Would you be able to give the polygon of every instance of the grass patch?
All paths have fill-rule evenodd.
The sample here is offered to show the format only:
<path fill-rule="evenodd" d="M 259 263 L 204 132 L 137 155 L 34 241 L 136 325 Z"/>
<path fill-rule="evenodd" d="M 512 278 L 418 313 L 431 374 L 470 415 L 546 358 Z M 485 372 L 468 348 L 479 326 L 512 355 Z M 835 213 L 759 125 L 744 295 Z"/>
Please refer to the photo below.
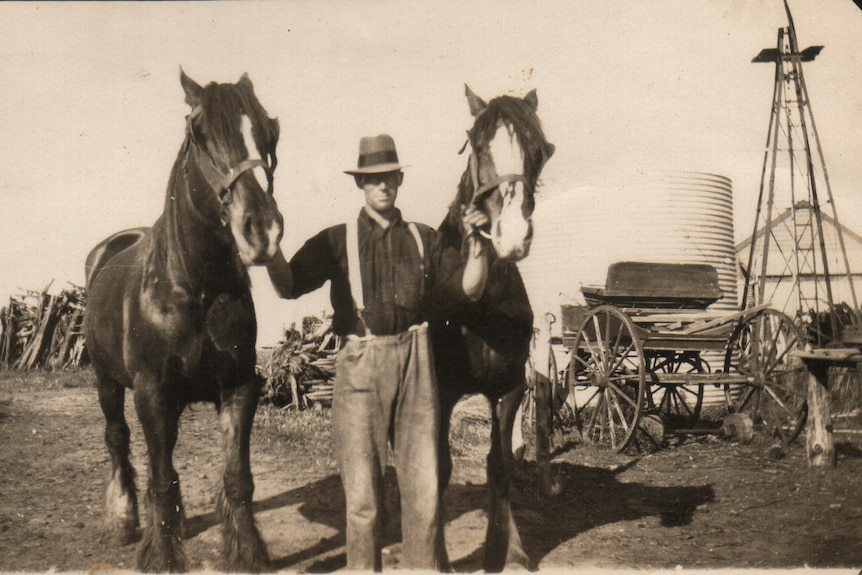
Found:
<path fill-rule="evenodd" d="M 89 366 L 56 370 L 45 369 L 19 370 L 7 368 L 0 369 L 0 383 L 3 387 L 33 390 L 58 390 L 72 388 L 81 388 L 92 387 L 95 383 L 95 374 Z"/>
<path fill-rule="evenodd" d="M 282 448 L 289 452 L 302 453 L 302 457 L 307 457 L 326 466 L 334 465 L 334 457 L 331 441 L 331 411 L 327 409 L 297 411 L 290 409 L 281 409 L 272 405 L 260 405 L 257 411 L 254 424 L 253 441 L 271 447 Z"/>

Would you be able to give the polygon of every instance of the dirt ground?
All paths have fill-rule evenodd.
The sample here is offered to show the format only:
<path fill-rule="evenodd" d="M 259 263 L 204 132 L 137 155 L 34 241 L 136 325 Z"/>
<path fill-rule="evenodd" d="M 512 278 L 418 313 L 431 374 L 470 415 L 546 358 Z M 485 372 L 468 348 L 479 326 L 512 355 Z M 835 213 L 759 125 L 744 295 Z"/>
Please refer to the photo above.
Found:
<path fill-rule="evenodd" d="M 545 497 L 537 487 L 535 464 L 528 463 L 515 491 L 514 510 L 532 569 L 704 569 L 813 567 L 814 568 L 862 568 L 862 446 L 839 435 L 837 469 L 810 469 L 802 445 L 793 446 L 778 459 L 757 443 L 745 446 L 710 437 L 690 439 L 647 456 L 629 457 L 575 445 L 554 457 L 552 472 L 561 492 Z M 134 546 L 115 547 L 102 530 L 103 492 L 109 465 L 102 439 L 103 427 L 94 389 L 86 384 L 89 374 L 68 381 L 0 374 L 0 571 L 71 571 L 133 568 Z M 289 426 L 281 433 L 276 419 L 285 416 L 269 410 L 259 415 L 252 452 L 257 520 L 277 571 L 329 572 L 344 566 L 343 495 L 328 445 L 326 413 L 319 414 L 315 442 Z M 219 532 L 211 502 L 220 463 L 219 437 L 213 408 L 202 404 L 184 413 L 175 461 L 181 480 L 188 521 L 185 546 L 191 570 L 219 569 Z M 468 423 L 477 429 L 460 431 L 463 437 L 475 436 L 476 442 L 456 446 L 456 475 L 447 496 L 445 513 L 448 550 L 457 572 L 479 571 L 485 526 L 484 449 L 482 423 Z M 386 530 L 385 567 L 398 567 L 400 552 L 397 508 Z M 146 472 L 142 435 L 129 405 L 133 449 L 141 488 Z"/>

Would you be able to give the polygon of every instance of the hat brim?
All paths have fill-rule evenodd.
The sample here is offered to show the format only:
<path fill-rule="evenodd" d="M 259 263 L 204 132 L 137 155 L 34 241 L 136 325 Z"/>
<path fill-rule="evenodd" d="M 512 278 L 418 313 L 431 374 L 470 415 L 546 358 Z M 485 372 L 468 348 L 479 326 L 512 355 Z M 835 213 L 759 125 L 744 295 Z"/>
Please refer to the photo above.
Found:
<path fill-rule="evenodd" d="M 409 166 L 396 163 L 384 163 L 360 168 L 356 168 L 349 170 L 344 170 L 344 173 L 352 175 L 372 174 L 385 173 L 399 171 Z"/>

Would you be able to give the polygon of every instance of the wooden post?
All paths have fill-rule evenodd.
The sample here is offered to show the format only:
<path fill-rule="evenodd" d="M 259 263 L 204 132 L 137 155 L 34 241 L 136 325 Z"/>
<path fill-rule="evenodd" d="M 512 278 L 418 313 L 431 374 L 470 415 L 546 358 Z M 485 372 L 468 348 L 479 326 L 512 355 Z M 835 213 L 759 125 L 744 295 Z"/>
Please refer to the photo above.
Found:
<path fill-rule="evenodd" d="M 552 314 L 545 314 L 538 322 L 533 359 L 535 374 L 535 446 L 536 460 L 542 492 L 549 496 L 552 492 L 552 483 L 550 471 L 550 448 L 551 396 L 549 367 L 550 363 L 550 355 Z"/>
<path fill-rule="evenodd" d="M 808 375 L 807 386 L 808 412 L 806 446 L 808 459 L 810 467 L 836 467 L 837 461 L 834 444 L 828 379 L 830 366 L 845 366 L 856 367 L 860 359 L 860 350 L 855 348 L 829 348 L 798 352 L 796 356 L 805 363 Z"/>
<path fill-rule="evenodd" d="M 828 386 L 829 362 L 814 360 L 807 362 L 808 374 L 808 428 L 806 438 L 806 445 L 809 467 L 835 467 L 837 463 L 833 437 L 830 406 L 830 395 Z"/>

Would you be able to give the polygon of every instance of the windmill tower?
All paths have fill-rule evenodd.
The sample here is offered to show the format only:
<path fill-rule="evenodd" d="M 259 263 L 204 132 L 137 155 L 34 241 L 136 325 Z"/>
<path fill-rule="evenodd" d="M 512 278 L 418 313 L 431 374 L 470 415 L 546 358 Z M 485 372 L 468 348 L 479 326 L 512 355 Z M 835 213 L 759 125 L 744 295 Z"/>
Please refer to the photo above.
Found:
<path fill-rule="evenodd" d="M 812 46 L 800 51 L 788 2 L 783 0 L 789 26 L 778 29 L 776 48 L 763 49 L 752 61 L 756 63 L 775 63 L 774 90 L 754 226 L 746 271 L 742 308 L 767 302 L 800 321 L 827 318 L 829 332 L 836 338 L 848 320 L 838 316 L 833 286 L 840 281 L 850 287 L 842 292 L 846 304 L 857 314 L 858 307 L 841 227 L 802 69 L 803 63 L 813 62 L 824 46 Z M 827 209 L 834 226 L 825 233 L 822 209 Z M 816 340 L 821 330 L 814 330 Z M 822 346 L 826 341 L 812 341 Z M 776 216 L 786 211 L 785 218 Z"/>

